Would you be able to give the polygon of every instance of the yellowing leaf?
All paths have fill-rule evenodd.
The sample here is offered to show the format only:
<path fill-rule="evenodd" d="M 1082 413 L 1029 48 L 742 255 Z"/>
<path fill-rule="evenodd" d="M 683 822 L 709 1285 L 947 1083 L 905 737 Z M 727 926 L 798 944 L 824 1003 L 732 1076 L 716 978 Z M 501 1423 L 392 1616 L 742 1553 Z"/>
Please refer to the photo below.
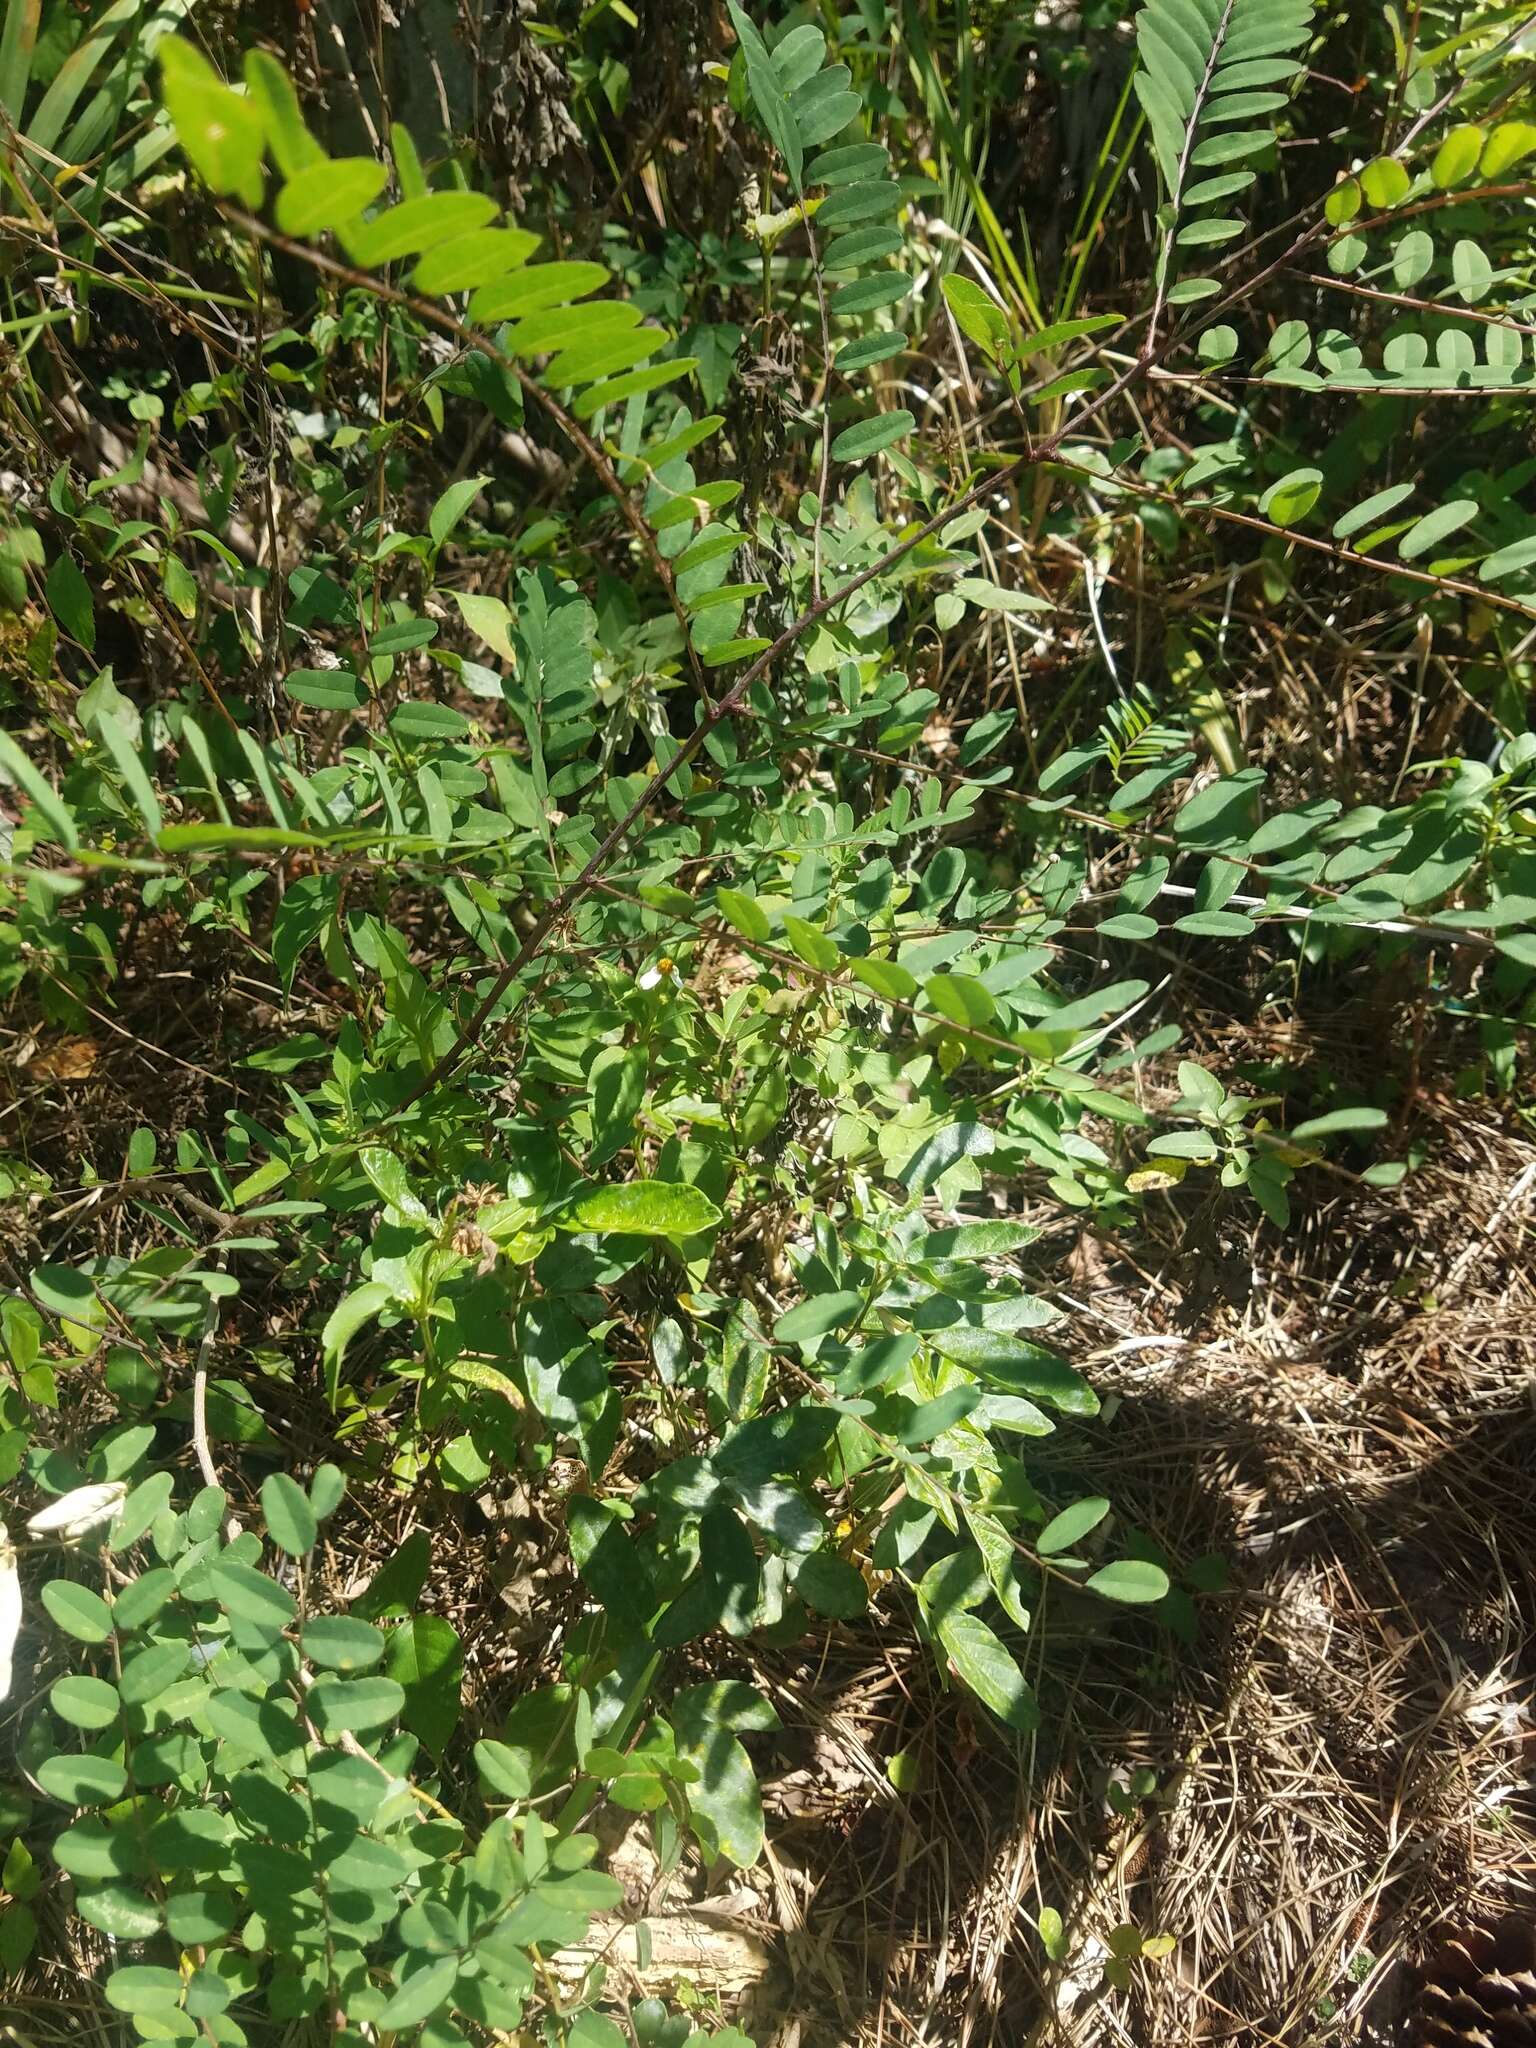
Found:
<path fill-rule="evenodd" d="M 1342 226 L 1359 214 L 1362 202 L 1362 189 L 1358 179 L 1351 177 L 1343 180 L 1330 191 L 1324 203 L 1325 217 L 1330 226 Z"/>
<path fill-rule="evenodd" d="M 1503 176 L 1516 162 L 1536 149 L 1536 123 L 1523 120 L 1513 120 L 1496 126 L 1488 138 L 1482 153 L 1480 168 L 1484 181 L 1491 182 Z"/>
<path fill-rule="evenodd" d="M 1165 1158 L 1156 1167 L 1148 1166 L 1138 1168 L 1127 1175 L 1125 1183 L 1127 1190 L 1134 1193 L 1162 1190 L 1178 1185 L 1187 1174 L 1193 1162 L 1187 1159 Z"/>
<path fill-rule="evenodd" d="M 511 612 L 503 600 L 486 594 L 455 591 L 454 596 L 465 622 L 475 635 L 511 666 L 517 659 L 510 640 Z"/>
<path fill-rule="evenodd" d="M 1482 129 L 1474 124 L 1462 124 L 1451 130 L 1437 151 L 1432 163 L 1431 174 L 1437 188 L 1446 189 L 1462 182 L 1476 169 L 1483 145 L 1484 137 Z"/>
<path fill-rule="evenodd" d="M 681 1238 L 709 1229 L 720 1220 L 720 1210 L 701 1190 L 689 1184 L 638 1181 L 597 1189 L 578 1200 L 565 1227 L 587 1232 Z"/>
<path fill-rule="evenodd" d="M 1399 204 L 1407 197 L 1411 184 L 1409 174 L 1400 161 L 1390 157 L 1379 157 L 1366 166 L 1360 174 L 1360 180 L 1366 199 L 1372 207 L 1380 210 L 1389 209 Z"/>

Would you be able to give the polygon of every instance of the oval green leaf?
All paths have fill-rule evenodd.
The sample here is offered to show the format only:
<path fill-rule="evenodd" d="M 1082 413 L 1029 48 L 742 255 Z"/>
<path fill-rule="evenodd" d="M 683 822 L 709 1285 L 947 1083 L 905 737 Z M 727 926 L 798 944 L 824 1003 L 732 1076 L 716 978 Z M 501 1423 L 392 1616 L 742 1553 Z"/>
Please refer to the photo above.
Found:
<path fill-rule="evenodd" d="M 106 1681 L 88 1674 L 76 1674 L 61 1678 L 50 1688 L 49 1699 L 53 1712 L 68 1724 L 89 1730 L 105 1729 L 117 1721 L 120 1711 L 120 1700 L 115 1687 Z"/>
<path fill-rule="evenodd" d="M 857 462 L 882 451 L 912 432 L 916 424 L 913 414 L 903 409 L 897 409 L 857 423 L 847 428 L 834 439 L 831 448 L 831 455 L 839 461 Z"/>
<path fill-rule="evenodd" d="M 1322 470 L 1312 467 L 1301 467 L 1290 472 L 1268 488 L 1259 499 L 1259 511 L 1278 526 L 1288 527 L 1298 523 L 1315 505 L 1322 489 L 1323 475 Z"/>
<path fill-rule="evenodd" d="M 264 1480 L 261 1490 L 262 1506 L 269 1534 L 280 1549 L 292 1556 L 302 1556 L 312 1549 L 318 1537 L 318 1524 L 308 1496 L 295 1480 L 285 1473 L 272 1473 Z"/>
<path fill-rule="evenodd" d="M 382 1659 L 385 1649 L 385 1638 L 382 1632 L 365 1621 L 350 1616 L 326 1615 L 307 1619 L 303 1628 L 303 1652 L 311 1662 L 340 1673 L 349 1673 L 370 1668 Z"/>
<path fill-rule="evenodd" d="M 600 1188 L 579 1199 L 564 1222 L 564 1228 L 601 1234 L 638 1235 L 673 1239 L 691 1236 L 716 1225 L 722 1212 L 700 1189 L 688 1184 L 641 1181 Z"/>
<path fill-rule="evenodd" d="M 1097 1526 L 1110 1511 L 1110 1501 L 1102 1497 L 1088 1497 L 1074 1503 L 1054 1517 L 1035 1540 L 1035 1548 L 1041 1555 L 1052 1556 L 1069 1549 L 1081 1538 Z"/>
<path fill-rule="evenodd" d="M 1170 1589 L 1167 1575 L 1158 1567 L 1142 1560 L 1122 1560 L 1103 1567 L 1086 1581 L 1087 1588 L 1107 1599 L 1126 1604 L 1147 1604 L 1162 1599 Z"/>
<path fill-rule="evenodd" d="M 93 1644 L 107 1641 L 113 1628 L 112 1611 L 103 1599 L 91 1589 L 68 1580 L 52 1580 L 43 1587 L 41 1597 L 43 1607 L 57 1625 L 79 1641 Z"/>
<path fill-rule="evenodd" d="M 383 191 L 388 176 L 385 166 L 370 158 L 355 157 L 330 160 L 312 165 L 286 184 L 277 199 L 275 213 L 278 226 L 289 236 L 303 237 L 334 229 L 353 219 Z"/>
<path fill-rule="evenodd" d="M 938 1622 L 937 1633 L 963 1683 L 1007 1725 L 1026 1734 L 1038 1725 L 1038 1710 L 1032 1690 L 1016 1662 L 994 1631 L 974 1614 L 963 1610 L 947 1614 Z"/>
<path fill-rule="evenodd" d="M 49 1796 L 76 1807 L 100 1806 L 113 1803 L 121 1798 L 127 1783 L 127 1773 L 120 1763 L 106 1757 L 61 1754 L 46 1758 L 36 1767 L 37 1782 Z"/>

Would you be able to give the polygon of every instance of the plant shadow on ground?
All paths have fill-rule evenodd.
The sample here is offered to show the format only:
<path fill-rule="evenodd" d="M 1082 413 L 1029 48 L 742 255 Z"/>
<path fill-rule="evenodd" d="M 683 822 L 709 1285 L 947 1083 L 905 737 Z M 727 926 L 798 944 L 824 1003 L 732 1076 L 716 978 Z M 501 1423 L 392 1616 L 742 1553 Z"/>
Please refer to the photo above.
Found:
<path fill-rule="evenodd" d="M 1187 1647 L 1145 1624 L 1059 1609 L 1032 1642 L 1044 1713 L 1040 1738 L 1015 1758 L 975 1723 L 898 1630 L 870 1631 L 787 1675 L 804 1702 L 801 1769 L 767 1785 L 771 1809 L 799 1793 L 806 1809 L 769 1825 L 787 1981 L 777 1985 L 780 2048 L 869 2040 L 997 2044 L 1381 2044 L 1397 2040 L 1427 1936 L 1448 1914 L 1531 1905 L 1536 1458 L 1529 1350 L 1532 1294 L 1521 1264 L 1531 1149 L 1476 1120 L 1436 1133 L 1443 1157 L 1408 1200 L 1330 1194 L 1316 1230 L 1304 1219 L 1257 1286 L 1231 1291 L 1202 1338 L 1157 1330 L 1156 1298 L 1110 1264 L 1080 1334 L 1086 1351 L 1110 1313 L 1124 1334 L 1091 1365 L 1109 1422 L 1065 1431 L 1040 1449 L 1077 1490 L 1097 1486 L 1179 1561 L 1219 1551 L 1231 1564 L 1228 1589 L 1201 1601 L 1200 1640 Z M 1104 1988 L 1099 1943 L 1125 1923 L 1177 1941 L 1168 1959 L 1137 1963 L 1128 1992 Z M 1033 1923 L 1045 1907 L 1067 1921 L 1068 1956 L 1051 1964 Z M 904 1752 L 922 1767 L 916 1791 L 895 1794 L 882 1766 Z M 1106 1795 L 1141 1771 L 1156 1779 L 1150 1797 L 1119 1812 Z"/>

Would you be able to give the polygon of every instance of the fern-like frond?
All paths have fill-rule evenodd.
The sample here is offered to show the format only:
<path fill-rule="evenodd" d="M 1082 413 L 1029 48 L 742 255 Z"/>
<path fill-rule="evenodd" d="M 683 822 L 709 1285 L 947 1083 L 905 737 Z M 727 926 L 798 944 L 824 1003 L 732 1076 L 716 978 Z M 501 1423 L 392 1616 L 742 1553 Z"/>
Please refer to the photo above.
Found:
<path fill-rule="evenodd" d="M 837 347 L 832 365 L 844 378 L 896 355 L 908 345 L 901 329 L 867 325 L 867 316 L 901 304 L 913 289 L 909 275 L 884 260 L 899 254 L 905 241 L 896 221 L 906 202 L 902 188 L 891 175 L 885 146 L 849 130 L 863 109 L 846 64 L 825 65 L 826 43 L 821 31 L 809 23 L 789 31 L 771 50 L 736 0 L 727 0 L 755 110 L 784 167 L 812 232 L 812 262 L 832 288 L 823 299 L 829 326 L 855 322 L 863 330 Z M 849 463 L 863 460 L 905 437 L 916 423 L 908 412 L 893 411 L 853 421 L 830 444 L 832 458 Z"/>
<path fill-rule="evenodd" d="M 1148 0 L 1137 20 L 1138 70 L 1133 83 L 1147 119 L 1167 199 L 1165 265 L 1171 271 L 1182 254 L 1217 248 L 1243 235 L 1245 222 L 1227 210 L 1229 202 L 1255 182 L 1253 163 L 1274 145 L 1276 121 L 1304 67 L 1301 56 L 1313 20 L 1312 0 Z M 1212 295 L 1218 288 L 1213 280 L 1192 277 L 1169 289 L 1166 296 L 1175 303 Z"/>
<path fill-rule="evenodd" d="M 1188 739 L 1183 727 L 1164 722 L 1159 715 L 1159 707 L 1144 685 L 1137 684 L 1130 695 L 1107 706 L 1096 735 L 1096 744 L 1101 747 L 1112 771 L 1116 773 L 1176 754 Z"/>

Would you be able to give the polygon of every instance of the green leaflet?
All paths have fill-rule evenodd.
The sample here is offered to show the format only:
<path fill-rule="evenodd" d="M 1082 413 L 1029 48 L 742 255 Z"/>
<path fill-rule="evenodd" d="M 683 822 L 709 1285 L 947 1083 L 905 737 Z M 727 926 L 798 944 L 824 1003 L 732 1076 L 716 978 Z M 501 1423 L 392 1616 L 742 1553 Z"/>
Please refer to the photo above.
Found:
<path fill-rule="evenodd" d="M 355 261 L 371 268 L 452 241 L 493 220 L 497 210 L 494 201 L 485 195 L 471 192 L 430 192 L 392 207 L 352 231 L 350 246 Z"/>
<path fill-rule="evenodd" d="M 521 229 L 483 227 L 442 242 L 434 239 L 411 273 L 414 288 L 426 294 L 444 295 L 485 285 L 523 264 L 539 245 L 540 236 Z"/>
<path fill-rule="evenodd" d="M 226 87 L 201 52 L 189 42 L 172 35 L 161 42 L 158 53 L 164 101 L 184 149 L 207 184 L 215 193 L 236 195 L 247 207 L 260 206 L 264 183 L 262 161 L 265 139 L 262 115 L 254 101 Z"/>
<path fill-rule="evenodd" d="M 311 163 L 285 184 L 278 196 L 275 209 L 277 224 L 288 235 L 303 237 L 339 227 L 355 218 L 383 189 L 388 175 L 383 165 L 370 158 L 349 158 Z"/>
<path fill-rule="evenodd" d="M 1087 1588 L 1107 1599 L 1126 1604 L 1146 1604 L 1162 1599 L 1169 1591 L 1169 1582 L 1165 1573 L 1157 1566 L 1136 1560 L 1125 1560 L 1102 1567 L 1087 1580 Z"/>
<path fill-rule="evenodd" d="M 520 320 L 538 311 L 579 301 L 608 282 L 610 274 L 604 266 L 591 261 L 573 260 L 526 266 L 477 290 L 469 303 L 469 318 L 477 324 L 488 325 L 506 319 Z M 571 332 L 580 332 L 579 324 L 573 322 Z"/>
<path fill-rule="evenodd" d="M 576 1201 L 566 1227 L 583 1231 L 668 1238 L 685 1238 L 708 1229 L 720 1220 L 720 1210 L 699 1189 L 690 1186 L 641 1181 L 600 1189 Z"/>
<path fill-rule="evenodd" d="M 891 446 L 913 431 L 916 423 L 911 413 L 903 409 L 896 409 L 844 429 L 832 442 L 832 454 L 835 459 L 846 462 L 861 461 Z"/>
<path fill-rule="evenodd" d="M 1323 485 L 1323 472 L 1318 468 L 1304 467 L 1292 471 L 1268 488 L 1259 499 L 1259 511 L 1279 526 L 1286 527 L 1296 524 L 1303 519 L 1316 503 Z"/>
<path fill-rule="evenodd" d="M 1013 1657 L 993 1630 L 976 1615 L 964 1610 L 947 1613 L 937 1623 L 937 1636 L 963 1683 L 1008 1726 L 1024 1734 L 1038 1726 L 1039 1712 L 1032 1689 Z"/>

